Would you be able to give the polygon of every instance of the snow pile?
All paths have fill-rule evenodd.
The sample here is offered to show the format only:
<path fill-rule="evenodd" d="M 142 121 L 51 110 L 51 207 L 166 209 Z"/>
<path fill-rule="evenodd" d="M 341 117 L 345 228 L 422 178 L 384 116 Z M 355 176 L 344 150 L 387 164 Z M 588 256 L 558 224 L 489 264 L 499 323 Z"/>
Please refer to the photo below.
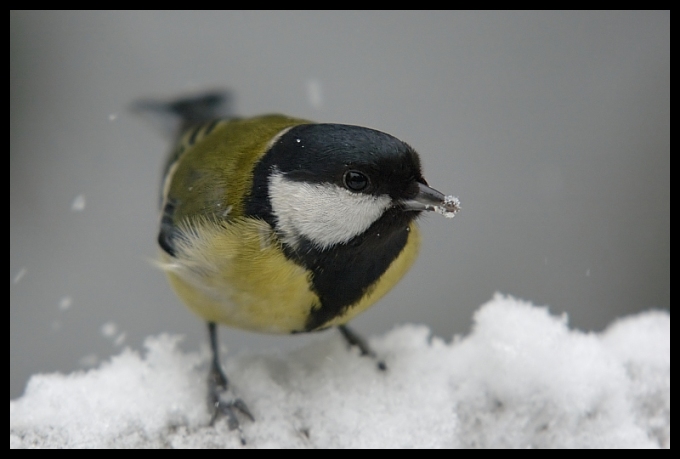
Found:
<path fill-rule="evenodd" d="M 670 315 L 665 312 L 650 312 L 619 320 L 601 334 L 588 334 L 568 329 L 565 317 L 553 317 L 546 309 L 498 295 L 475 314 L 475 325 L 469 336 L 448 343 L 431 335 L 426 327 L 407 325 L 370 342 L 389 369 L 379 372 L 374 361 L 347 347 L 337 332 L 319 335 L 319 342 L 290 353 L 225 356 L 226 370 L 236 391 L 257 418 L 255 422 L 241 419 L 247 447 L 367 448 L 372 447 L 512 447 L 516 448 L 611 447 L 670 447 Z M 161 336 L 147 339 L 144 357 L 128 350 L 97 369 L 69 375 L 37 375 L 32 377 L 22 398 L 10 402 L 10 447 L 242 447 L 237 433 L 229 431 L 224 420 L 211 427 L 205 401 L 208 354 L 183 353 L 177 349 L 178 337 Z"/>

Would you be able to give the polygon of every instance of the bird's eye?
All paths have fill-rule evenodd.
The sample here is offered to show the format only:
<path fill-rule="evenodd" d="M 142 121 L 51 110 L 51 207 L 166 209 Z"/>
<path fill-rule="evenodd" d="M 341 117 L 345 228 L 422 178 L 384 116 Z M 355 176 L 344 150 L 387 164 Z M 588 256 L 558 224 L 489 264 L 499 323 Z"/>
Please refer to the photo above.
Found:
<path fill-rule="evenodd" d="M 351 191 L 358 192 L 362 191 L 368 187 L 369 181 L 368 177 L 362 173 L 354 170 L 346 171 L 343 177 L 344 186 Z"/>

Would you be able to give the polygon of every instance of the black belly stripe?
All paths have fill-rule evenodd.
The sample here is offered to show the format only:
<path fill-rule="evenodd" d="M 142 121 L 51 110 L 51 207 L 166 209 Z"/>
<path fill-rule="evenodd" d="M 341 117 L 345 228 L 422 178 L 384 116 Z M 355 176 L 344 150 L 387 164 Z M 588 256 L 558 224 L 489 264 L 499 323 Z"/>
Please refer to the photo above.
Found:
<path fill-rule="evenodd" d="M 312 287 L 320 300 L 322 306 L 311 310 L 305 326 L 306 332 L 322 328 L 325 324 L 346 312 L 348 308 L 359 301 L 385 272 L 402 251 L 408 241 L 409 233 L 407 229 L 414 212 L 389 211 L 365 233 L 346 244 L 339 245 L 325 251 L 316 250 L 309 242 L 303 242 L 295 253 L 286 253 L 290 257 L 296 260 L 312 272 Z"/>

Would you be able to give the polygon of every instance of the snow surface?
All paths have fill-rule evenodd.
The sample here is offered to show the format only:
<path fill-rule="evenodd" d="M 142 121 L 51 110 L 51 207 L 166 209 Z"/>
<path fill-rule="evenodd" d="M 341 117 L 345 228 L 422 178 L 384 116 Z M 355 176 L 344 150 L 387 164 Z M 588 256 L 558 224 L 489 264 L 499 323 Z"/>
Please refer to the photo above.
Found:
<path fill-rule="evenodd" d="M 226 369 L 237 394 L 247 403 L 257 421 L 241 420 L 248 448 L 402 448 L 468 447 L 557 448 L 670 448 L 670 313 L 655 310 L 618 320 L 601 334 L 568 330 L 566 317 L 551 316 L 547 309 L 498 295 L 476 312 L 472 333 L 449 343 L 431 335 L 425 326 L 404 325 L 369 342 L 389 368 L 384 372 L 377 370 L 375 361 L 360 356 L 357 349 L 349 349 L 337 332 L 319 335 L 321 341 L 292 352 L 272 352 L 224 357 Z M 207 353 L 186 353 L 178 350 L 179 337 L 165 335 L 147 338 L 143 355 L 128 349 L 98 368 L 68 375 L 54 374 L 32 376 L 22 397 L 10 402 L 10 447 L 71 448 L 100 447 L 242 448 L 237 432 L 229 431 L 223 419 L 210 428 L 206 400 Z"/>

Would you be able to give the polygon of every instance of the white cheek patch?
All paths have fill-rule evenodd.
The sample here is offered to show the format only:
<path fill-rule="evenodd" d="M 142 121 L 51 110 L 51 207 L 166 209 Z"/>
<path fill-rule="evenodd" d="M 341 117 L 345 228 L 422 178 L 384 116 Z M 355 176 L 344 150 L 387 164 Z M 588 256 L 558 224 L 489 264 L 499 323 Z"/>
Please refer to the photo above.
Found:
<path fill-rule="evenodd" d="M 317 248 L 324 249 L 339 243 L 344 243 L 367 230 L 383 213 L 391 204 L 391 199 L 387 196 L 372 196 L 360 193 L 354 193 L 341 187 L 327 183 L 318 184 L 288 180 L 280 173 L 275 173 L 270 176 L 269 191 L 273 212 L 277 220 L 277 228 L 282 234 L 284 243 L 295 246 L 300 236 L 304 236 L 315 244 Z"/>

